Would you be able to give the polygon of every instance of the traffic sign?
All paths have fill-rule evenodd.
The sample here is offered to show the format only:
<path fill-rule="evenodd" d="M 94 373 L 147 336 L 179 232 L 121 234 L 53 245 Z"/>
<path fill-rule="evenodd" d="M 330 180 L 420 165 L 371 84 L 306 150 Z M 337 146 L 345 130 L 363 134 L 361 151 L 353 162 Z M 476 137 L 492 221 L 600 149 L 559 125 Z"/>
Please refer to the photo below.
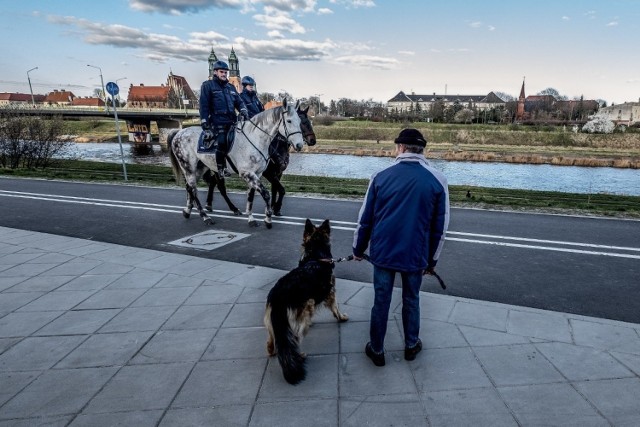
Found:
<path fill-rule="evenodd" d="M 118 95 L 119 91 L 119 89 L 118 85 L 114 82 L 108 82 L 106 86 L 106 90 L 110 95 L 114 96 Z"/>

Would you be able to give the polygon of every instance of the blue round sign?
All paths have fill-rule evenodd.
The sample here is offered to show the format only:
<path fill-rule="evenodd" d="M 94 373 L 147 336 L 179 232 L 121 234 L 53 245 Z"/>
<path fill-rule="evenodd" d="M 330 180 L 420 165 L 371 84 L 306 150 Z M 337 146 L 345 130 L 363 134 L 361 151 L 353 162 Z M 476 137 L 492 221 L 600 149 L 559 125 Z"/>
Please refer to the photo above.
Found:
<path fill-rule="evenodd" d="M 118 85 L 114 82 L 108 82 L 106 86 L 106 90 L 110 95 L 114 96 L 118 95 L 119 91 L 119 89 Z"/>

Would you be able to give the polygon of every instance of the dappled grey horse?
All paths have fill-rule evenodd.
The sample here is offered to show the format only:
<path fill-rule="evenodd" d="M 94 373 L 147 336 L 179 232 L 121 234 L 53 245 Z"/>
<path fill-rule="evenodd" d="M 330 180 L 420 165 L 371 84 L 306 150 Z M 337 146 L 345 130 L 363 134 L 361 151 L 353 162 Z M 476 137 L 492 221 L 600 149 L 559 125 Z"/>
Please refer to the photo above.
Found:
<path fill-rule="evenodd" d="M 269 147 L 270 160 L 268 165 L 262 176 L 268 180 L 271 184 L 271 202 L 274 215 L 280 216 L 285 193 L 285 189 L 280 180 L 289 163 L 289 145 L 283 135 L 278 134 Z M 214 172 L 207 171 L 203 176 L 204 180 L 209 184 L 205 209 L 209 211 L 213 211 L 213 196 L 215 187 L 217 186 L 221 195 L 227 204 L 230 210 L 236 215 L 241 215 L 241 211 L 235 206 L 228 196 L 224 179 L 220 180 L 218 174 Z M 316 145 L 316 138 L 311 121 L 308 116 L 309 107 L 302 109 L 298 107 L 297 112 L 301 120 L 301 128 L 304 140 L 307 145 L 312 146 Z M 251 188 L 248 193 L 247 200 L 247 211 L 252 211 L 253 203 L 255 193 L 255 189 Z"/>
<path fill-rule="evenodd" d="M 301 128 L 301 122 L 295 107 L 284 101 L 282 106 L 267 110 L 256 115 L 252 119 L 236 123 L 235 140 L 227 155 L 232 170 L 245 180 L 248 187 L 257 190 L 265 201 L 265 225 L 271 229 L 273 212 L 270 201 L 270 193 L 261 182 L 260 177 L 266 168 L 269 160 L 269 146 L 274 137 L 279 133 L 283 135 L 287 141 L 296 151 L 300 151 L 304 143 Z M 203 165 L 213 171 L 217 171 L 214 152 L 199 153 L 197 147 L 202 130 L 196 126 L 169 132 L 168 139 L 169 152 L 173 171 L 177 181 L 183 176 L 186 181 L 187 205 L 183 211 L 184 217 L 189 219 L 194 202 L 200 216 L 206 224 L 212 224 L 213 220 L 206 214 L 197 196 L 197 181 L 204 171 Z M 247 211 L 249 225 L 256 225 L 251 211 Z"/>

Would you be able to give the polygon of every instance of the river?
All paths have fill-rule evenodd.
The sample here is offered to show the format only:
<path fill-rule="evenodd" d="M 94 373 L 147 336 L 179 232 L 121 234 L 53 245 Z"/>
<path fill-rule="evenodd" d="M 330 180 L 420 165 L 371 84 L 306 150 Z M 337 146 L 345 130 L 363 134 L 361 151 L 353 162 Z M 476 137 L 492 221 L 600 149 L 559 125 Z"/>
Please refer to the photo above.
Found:
<path fill-rule="evenodd" d="M 640 196 L 640 169 L 518 164 L 509 163 L 469 162 L 430 160 L 433 165 L 444 173 L 451 185 L 468 185 L 473 186 L 566 192 L 590 194 L 599 193 Z M 372 172 L 382 169 L 393 162 L 394 158 L 322 154 L 306 154 L 292 153 L 290 163 L 286 173 L 296 175 L 323 176 L 353 178 L 369 178 Z M 110 162 L 121 162 L 118 143 L 79 143 L 74 145 L 69 157 L 87 160 Z M 155 145 L 148 151 L 136 150 L 128 143 L 123 145 L 126 162 L 130 163 L 170 165 L 167 153 L 162 153 L 159 146 Z"/>

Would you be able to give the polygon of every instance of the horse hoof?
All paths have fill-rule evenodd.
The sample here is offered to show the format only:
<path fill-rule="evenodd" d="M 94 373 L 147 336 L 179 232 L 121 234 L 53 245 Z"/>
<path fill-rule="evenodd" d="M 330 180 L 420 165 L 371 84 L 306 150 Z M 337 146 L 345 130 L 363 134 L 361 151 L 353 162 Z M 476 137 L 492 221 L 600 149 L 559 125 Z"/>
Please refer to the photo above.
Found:
<path fill-rule="evenodd" d="M 205 208 L 208 212 L 212 212 L 212 205 L 206 205 Z"/>
<path fill-rule="evenodd" d="M 252 220 L 248 222 L 248 225 L 251 227 L 259 227 L 260 225 L 257 221 L 253 220 Z"/>
<path fill-rule="evenodd" d="M 190 216 L 191 213 L 185 210 L 183 210 L 183 217 L 187 219 L 191 217 Z"/>
<path fill-rule="evenodd" d="M 215 222 L 212 218 L 208 217 L 204 219 L 205 226 L 206 225 L 214 225 L 215 223 Z"/>
<path fill-rule="evenodd" d="M 241 216 L 242 214 L 243 213 L 239 210 L 237 209 L 233 211 L 235 217 L 236 216 Z"/>
<path fill-rule="evenodd" d="M 266 222 L 265 220 L 265 224 L 267 229 L 271 229 L 273 225 L 272 224 L 271 222 Z"/>
<path fill-rule="evenodd" d="M 281 211 L 274 211 L 273 214 L 274 216 L 278 216 L 278 217 L 282 216 L 282 215 Z"/>

